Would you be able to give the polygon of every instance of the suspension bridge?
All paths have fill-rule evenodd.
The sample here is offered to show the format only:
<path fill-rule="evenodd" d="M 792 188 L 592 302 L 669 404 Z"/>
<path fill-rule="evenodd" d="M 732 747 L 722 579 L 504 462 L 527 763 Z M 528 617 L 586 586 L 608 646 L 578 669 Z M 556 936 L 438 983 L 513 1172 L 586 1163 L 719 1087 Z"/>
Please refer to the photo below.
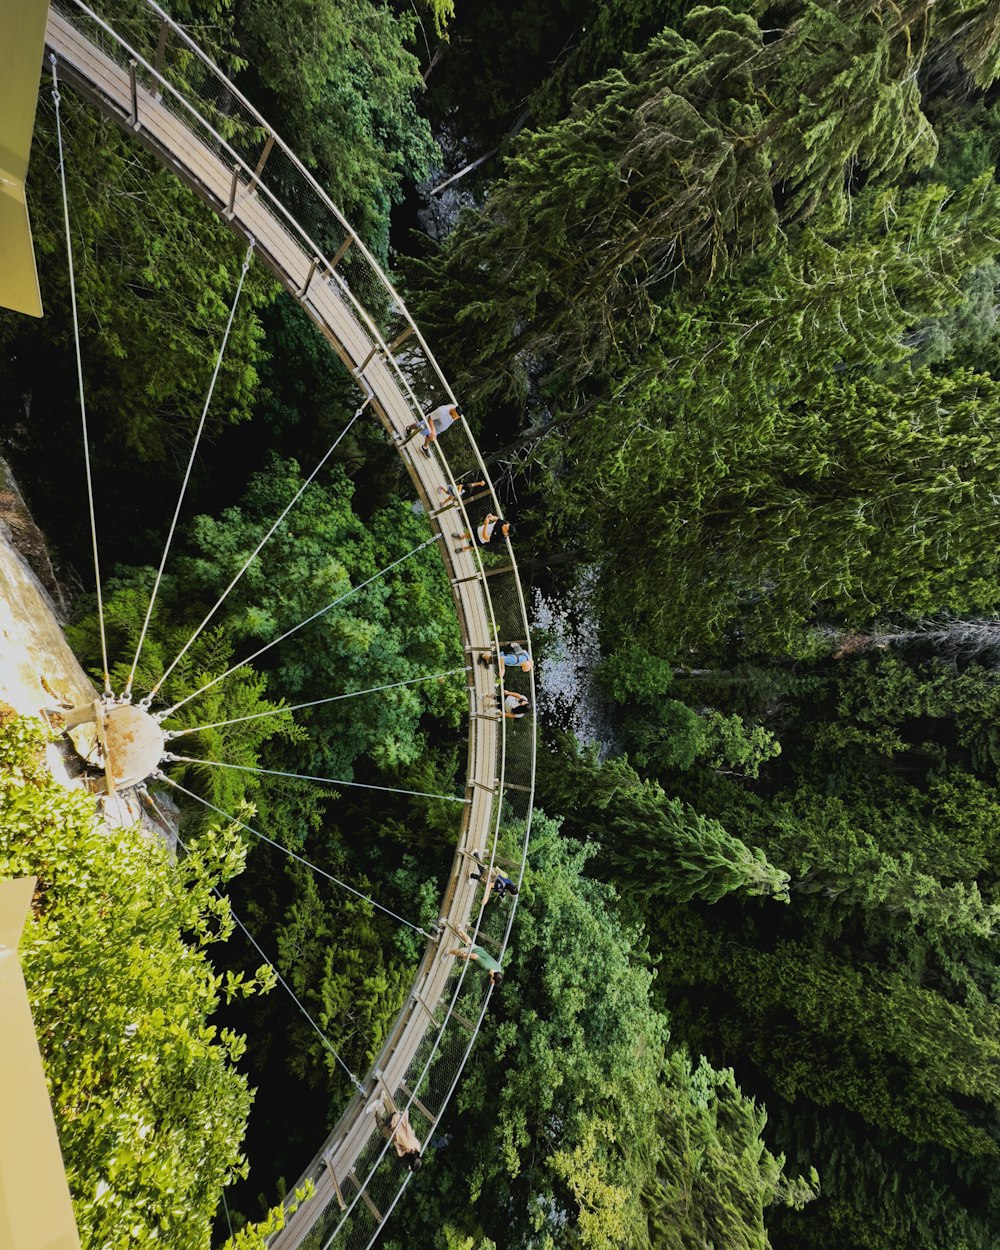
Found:
<path fill-rule="evenodd" d="M 290 1200 L 285 1228 L 272 1239 L 272 1250 L 371 1246 L 411 1178 L 365 1108 L 377 1096 L 407 1112 L 422 1142 L 429 1141 L 469 1057 L 489 1003 L 482 977 L 447 952 L 461 931 L 502 959 L 515 906 L 482 908 L 481 883 L 469 879 L 476 855 L 520 881 L 529 835 L 534 777 L 535 734 L 531 718 L 506 719 L 495 705 L 496 669 L 477 664 L 477 655 L 511 641 L 528 647 L 527 615 L 509 538 L 490 544 L 491 551 L 458 549 L 450 537 L 455 528 L 468 532 L 502 509 L 465 421 L 456 423 L 422 455 L 420 439 L 406 436 L 413 424 L 438 406 L 455 404 L 455 397 L 395 289 L 340 212 L 287 145 L 182 27 L 152 0 L 143 0 L 118 23 L 111 1 L 100 11 L 77 0 L 61 0 L 49 10 L 43 83 L 48 82 L 58 111 L 60 89 L 69 85 L 146 147 L 247 243 L 248 253 L 264 263 L 317 327 L 357 384 L 360 404 L 350 423 L 371 412 L 395 443 L 430 523 L 427 545 L 436 544 L 446 566 L 466 660 L 459 672 L 469 689 L 468 748 L 464 792 L 454 796 L 458 816 L 454 859 L 433 933 L 389 912 L 428 938 L 412 988 L 369 1073 L 350 1076 L 356 1093 L 296 1184 L 311 1181 L 316 1196 L 296 1207 Z M 163 722 L 176 707 L 156 710 L 157 686 L 132 705 L 133 665 L 126 689 L 115 693 L 107 679 L 90 712 L 105 745 L 109 788 L 137 787 L 156 808 L 145 783 L 155 780 L 197 799 L 170 776 L 170 763 L 184 759 Z M 230 670 L 240 667 L 335 606 L 338 598 Z M 264 536 L 252 561 L 294 506 L 297 495 Z M 184 494 L 183 484 L 160 567 L 162 573 Z M 533 699 L 532 673 L 515 672 L 524 692 Z M 331 456 L 346 428 L 313 471 L 310 482 Z M 100 593 L 99 548 L 94 530 L 95 575 Z M 434 1184 L 432 1168 L 417 1183 Z M 336 886 L 352 887 L 324 873 Z"/>

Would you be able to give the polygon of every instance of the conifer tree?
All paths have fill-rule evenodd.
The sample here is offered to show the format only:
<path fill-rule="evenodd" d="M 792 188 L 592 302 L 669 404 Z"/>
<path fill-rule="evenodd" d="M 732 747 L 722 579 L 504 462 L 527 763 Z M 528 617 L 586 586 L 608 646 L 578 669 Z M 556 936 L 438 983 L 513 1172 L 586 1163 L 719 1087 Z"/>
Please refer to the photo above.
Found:
<path fill-rule="evenodd" d="M 421 318 L 443 336 L 465 392 L 525 394 L 528 371 L 546 361 L 571 385 L 635 349 L 650 331 L 656 297 L 678 286 L 703 284 L 748 256 L 770 250 L 779 227 L 808 217 L 829 200 L 838 219 L 844 216 L 850 193 L 866 180 L 889 180 L 934 160 L 935 134 L 921 110 L 917 74 L 933 42 L 931 5 L 923 0 L 901 11 L 895 5 L 854 0 L 849 4 L 816 3 L 787 5 L 780 37 L 766 41 L 756 20 L 723 7 L 693 7 L 679 31 L 668 28 L 617 69 L 577 90 L 569 118 L 521 138 L 482 210 L 465 215 L 440 253 L 414 266 L 411 277 Z"/>
<path fill-rule="evenodd" d="M 760 849 L 748 847 L 716 821 L 702 816 L 687 805 L 667 796 L 657 783 L 642 780 L 624 757 L 600 762 L 593 751 L 578 752 L 564 748 L 550 778 L 547 774 L 542 789 L 550 806 L 559 804 L 576 836 L 592 838 L 603 848 L 602 855 L 615 877 L 628 881 L 628 894 L 686 902 L 696 897 L 714 903 L 735 889 L 788 902 L 788 874 L 770 863 Z"/>
<path fill-rule="evenodd" d="M 782 939 L 758 946 L 730 941 L 699 915 L 674 909 L 660 928 L 661 973 L 676 987 L 699 985 L 698 1003 L 715 1015 L 728 1044 L 762 1070 L 780 1096 L 790 1102 L 800 1097 L 820 1106 L 836 1106 L 911 1141 L 942 1146 L 962 1155 L 997 1157 L 1000 1148 L 991 1125 L 1000 1094 L 995 1012 L 986 1014 L 957 1005 L 935 990 L 915 985 L 903 970 L 888 970 L 839 945 L 828 950 L 821 941 Z"/>

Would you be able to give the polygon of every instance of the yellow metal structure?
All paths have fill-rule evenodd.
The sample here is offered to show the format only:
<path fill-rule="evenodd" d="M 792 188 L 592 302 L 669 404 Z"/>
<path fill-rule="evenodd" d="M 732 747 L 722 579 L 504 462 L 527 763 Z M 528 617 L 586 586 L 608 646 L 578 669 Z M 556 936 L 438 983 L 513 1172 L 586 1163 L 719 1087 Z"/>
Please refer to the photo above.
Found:
<path fill-rule="evenodd" d="M 17 948 L 30 907 L 36 879 L 32 877 L 13 880 L 0 880 L 0 1250 L 79 1250 L 80 1244 Z"/>
<path fill-rule="evenodd" d="M 0 306 L 41 317 L 42 309 L 25 193 L 25 185 L 37 100 L 49 0 L 0 0 Z"/>

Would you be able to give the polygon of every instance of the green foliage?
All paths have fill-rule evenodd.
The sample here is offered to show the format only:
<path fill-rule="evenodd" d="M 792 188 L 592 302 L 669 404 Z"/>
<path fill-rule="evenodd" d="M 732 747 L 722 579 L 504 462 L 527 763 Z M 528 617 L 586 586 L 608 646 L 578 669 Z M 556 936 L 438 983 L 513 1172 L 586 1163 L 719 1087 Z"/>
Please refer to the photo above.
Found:
<path fill-rule="evenodd" d="M 654 651 L 665 645 L 701 648 L 737 627 L 766 650 L 801 650 L 803 626 L 816 611 L 862 626 L 883 611 L 960 613 L 978 603 L 993 611 L 989 525 L 994 439 L 986 430 L 995 404 L 992 379 L 956 372 L 941 377 L 906 365 L 900 338 L 924 311 L 959 300 L 961 276 L 993 255 L 994 190 L 981 181 L 948 202 L 941 188 L 870 199 L 852 240 L 842 251 L 818 231 L 803 232 L 783 263 L 749 268 L 760 282 L 716 284 L 696 308 L 681 300 L 661 309 L 663 336 L 648 344 L 635 389 L 570 427 L 553 454 L 552 501 L 544 522 L 554 544 L 581 544 L 578 514 L 586 508 L 585 552 L 603 563 L 598 596 L 605 624 Z M 622 543 L 638 508 L 647 519 L 639 536 Z"/>
<path fill-rule="evenodd" d="M 921 110 L 916 74 L 935 43 L 930 5 L 920 5 L 918 35 L 910 17 L 889 4 L 840 6 L 813 3 L 779 7 L 784 23 L 767 38 L 753 17 L 724 7 L 690 9 L 678 31 L 667 28 L 604 77 L 577 90 L 569 117 L 520 138 L 481 211 L 464 215 L 439 255 L 410 269 L 424 318 L 449 344 L 464 391 L 524 397 L 540 360 L 570 386 L 621 367 L 622 358 L 636 352 L 655 325 L 655 303 L 676 286 L 701 286 L 753 255 L 773 256 L 779 228 L 802 222 L 824 204 L 833 222 L 846 222 L 851 180 L 860 177 L 884 184 L 933 160 L 937 138 Z"/>
<path fill-rule="evenodd" d="M 707 753 L 708 724 L 707 719 L 680 701 L 666 698 L 657 704 L 627 710 L 623 718 L 622 730 L 630 753 L 639 767 L 653 771 L 683 772 L 693 768 L 698 760 Z"/>
<path fill-rule="evenodd" d="M 610 68 L 620 65 L 624 55 L 640 51 L 650 39 L 666 26 L 681 27 L 684 12 L 696 6 L 689 0 L 604 0 L 587 13 L 577 11 L 582 22 L 564 47 L 565 56 L 546 68 L 550 70 L 531 98 L 532 116 L 542 124 L 549 124 L 567 113 L 573 93 L 582 83 L 602 77 Z M 729 9 L 737 10 L 742 6 L 730 4 Z"/>
<path fill-rule="evenodd" d="M 761 1139 L 767 1116 L 752 1100 L 743 1097 L 729 1068 L 715 1072 L 703 1057 L 694 1069 L 684 1053 L 676 1052 L 663 1067 L 664 1107 L 660 1121 L 661 1133 L 657 1165 L 644 1194 L 649 1213 L 649 1246 L 671 1250 L 699 1250 L 706 1246 L 723 1246 L 737 1250 L 767 1250 L 770 1244 L 764 1222 L 764 1208 L 775 1203 L 798 1208 L 815 1198 L 819 1191 L 818 1176 L 813 1168 L 808 1182 L 783 1176 L 784 1156 L 773 1156 Z"/>
<path fill-rule="evenodd" d="M 934 1145 L 924 1150 L 908 1145 L 901 1150 L 898 1139 L 846 1121 L 836 1123 L 808 1114 L 787 1119 L 788 1130 L 804 1142 L 824 1161 L 822 1201 L 800 1213 L 781 1212 L 772 1227 L 776 1242 L 825 1250 L 838 1250 L 846 1244 L 873 1250 L 933 1250 L 942 1245 L 962 1246 L 974 1250 L 988 1250 L 994 1241 L 995 1217 L 987 1185 L 969 1197 L 978 1180 L 963 1177 L 959 1182 L 942 1163 L 941 1153 Z"/>
<path fill-rule="evenodd" d="M 629 641 L 619 647 L 600 663 L 599 674 L 602 682 L 611 698 L 618 704 L 627 704 L 634 698 L 645 704 L 651 704 L 663 694 L 673 680 L 673 668 L 670 663 L 633 642 Z"/>
<path fill-rule="evenodd" d="M 763 818 L 770 827 L 761 833 L 769 847 L 778 848 L 794 874 L 793 889 L 811 892 L 821 891 L 839 906 L 859 904 L 867 909 L 906 914 L 911 924 L 941 932 L 991 937 L 998 928 L 1000 906 L 984 899 L 977 882 L 958 875 L 963 857 L 961 836 L 948 854 L 944 803 L 956 793 L 955 783 L 935 781 L 927 794 L 915 794 L 889 783 L 886 808 L 875 808 L 869 795 L 828 796 L 805 787 L 769 805 Z M 921 828 L 921 842 L 911 849 L 913 828 Z M 940 853 L 931 847 L 940 840 Z"/>
<path fill-rule="evenodd" d="M 748 728 L 739 715 L 726 715 L 707 707 L 696 711 L 677 700 L 660 697 L 675 678 L 672 665 L 631 642 L 612 653 L 600 666 L 600 677 L 611 698 L 623 705 L 622 730 L 627 746 L 640 767 L 652 767 L 654 771 L 690 769 L 698 759 L 710 767 L 757 778 L 764 762 L 780 753 L 780 746 L 768 730 L 759 724 Z"/>
<path fill-rule="evenodd" d="M 616 880 L 627 883 L 627 893 L 636 897 L 686 902 L 699 897 L 712 904 L 736 889 L 788 902 L 788 873 L 770 864 L 760 848 L 751 848 L 729 834 L 719 822 L 702 816 L 688 805 L 666 795 L 658 783 L 643 780 L 624 757 L 600 762 L 594 751 L 578 751 L 566 743 L 550 769 L 544 761 L 541 789 L 548 806 L 559 805 L 576 836 L 596 840 Z"/>
<path fill-rule="evenodd" d="M 790 908 L 764 910 L 738 892 L 714 909 L 639 898 L 650 941 L 661 953 L 657 988 L 671 1006 L 676 1030 L 714 1062 L 728 1059 L 766 1102 L 778 1142 L 798 1162 L 823 1162 L 824 1199 L 815 1209 L 774 1216 L 773 1238 L 818 1250 L 850 1244 L 875 1250 L 990 1244 L 991 1204 L 980 1197 L 997 1152 L 993 1081 L 998 969 L 996 840 L 1000 814 L 988 745 L 995 685 L 992 669 L 931 658 L 937 646 L 948 646 L 946 630 L 901 649 L 798 662 L 797 675 L 805 684 L 785 688 L 781 767 L 754 786 L 714 774 L 688 773 L 679 782 L 696 811 L 735 830 L 790 872 Z M 717 669 L 674 681 L 724 706 L 729 692 L 743 698 L 742 682 Z"/>
<path fill-rule="evenodd" d="M 990 1014 L 959 1006 L 934 989 L 913 984 L 905 971 L 874 966 L 845 949 L 827 950 L 822 941 L 783 939 L 766 949 L 747 946 L 722 954 L 722 939 L 698 916 L 673 912 L 663 929 L 664 957 L 671 978 L 683 983 L 699 980 L 739 999 L 739 1011 L 727 1011 L 728 1041 L 766 1072 L 779 1095 L 789 1102 L 801 1096 L 820 1106 L 835 1104 L 877 1126 L 918 1143 L 937 1145 L 957 1154 L 994 1157 L 1000 1149 L 980 1110 L 994 1107 L 999 1094 L 995 1077 L 997 1047 Z"/>
<path fill-rule="evenodd" d="M 994 668 L 975 663 L 958 671 L 946 663 L 916 659 L 909 662 L 900 655 L 888 654 L 859 659 L 838 682 L 838 727 L 847 730 L 855 726 L 861 733 L 891 732 L 898 751 L 909 745 L 933 749 L 928 745 L 937 740 L 937 753 L 943 760 L 950 745 L 950 758 L 970 762 L 978 773 L 994 779 L 1000 766 L 1000 739 L 997 728 L 997 710 L 1000 705 L 1000 681 Z"/>
<path fill-rule="evenodd" d="M 869 178 L 896 177 L 908 167 L 919 168 L 931 163 L 937 151 L 937 138 L 922 112 L 917 74 L 934 38 L 932 4 L 922 2 L 905 11 L 888 2 L 840 4 L 823 0 L 782 6 L 792 17 L 781 37 L 762 51 L 760 81 L 773 108 L 763 128 L 776 182 L 784 185 L 787 216 L 810 213 L 821 203 L 829 203 L 839 218 L 848 212 L 848 182 L 857 167 Z"/>
<path fill-rule="evenodd" d="M 457 1113 L 450 1117 L 451 1146 L 435 1159 L 435 1193 L 420 1191 L 418 1212 L 404 1215 L 410 1237 L 420 1244 L 416 1218 L 433 1228 L 449 1222 L 457 1235 L 477 1237 L 503 1229 L 503 1245 L 612 1247 L 635 1242 L 643 1222 L 637 1184 L 643 1160 L 655 1149 L 657 1080 L 665 1034 L 662 1021 L 648 1006 L 649 973 L 630 962 L 632 936 L 622 931 L 608 909 L 608 888 L 579 876 L 587 853 L 559 838 L 556 826 L 536 812 L 534 852 L 505 966 L 503 1013 L 490 1038 L 479 1041 L 477 1078 L 457 1091 Z"/>
<path fill-rule="evenodd" d="M 727 716 L 719 712 L 710 710 L 705 714 L 707 743 L 703 754 L 709 766 L 750 778 L 758 777 L 762 766 L 769 760 L 780 754 L 780 744 L 769 730 L 759 725 L 748 728 L 738 715 Z"/>
<path fill-rule="evenodd" d="M 614 353 L 616 336 L 633 340 L 649 330 L 649 275 L 667 273 L 688 252 L 694 259 L 716 247 L 740 213 L 747 235 L 773 233 L 775 217 L 765 165 L 753 155 L 745 170 L 734 154 L 760 121 L 747 75 L 736 67 L 753 55 L 755 34 L 752 22 L 726 17 L 730 30 L 703 54 L 696 41 L 666 30 L 627 66 L 578 91 L 571 116 L 549 128 L 520 138 L 507 166 L 507 177 L 494 187 L 481 214 L 463 216 L 441 255 L 413 268 L 411 283 L 427 292 L 418 305 L 430 327 L 461 336 L 466 346 L 463 390 L 477 378 L 476 390 L 523 391 L 527 384 L 518 354 L 557 354 L 575 379 L 584 376 Z"/>
<path fill-rule="evenodd" d="M 364 1073 L 374 1061 L 412 981 L 416 966 L 393 957 L 389 927 L 369 904 L 339 892 L 330 899 L 322 899 L 314 875 L 297 867 L 291 875 L 295 885 L 293 900 L 277 927 L 277 962 L 297 996 L 317 1022 L 327 1040 L 355 1073 Z M 329 1049 L 303 1019 L 297 1017 L 286 1031 L 289 1071 L 317 1088 L 317 1073 L 324 1070 L 331 1101 L 341 1100 L 352 1091 Z M 377 884 L 360 877 L 354 887 L 369 895 L 377 890 Z"/>
<path fill-rule="evenodd" d="M 273 695 L 301 703 L 464 667 L 442 565 L 432 547 L 409 555 L 428 538 L 426 520 L 401 501 L 390 502 L 364 522 L 351 508 L 353 486 L 339 468 L 328 475 L 326 484 L 313 483 L 227 600 L 227 636 L 256 650 L 317 612 L 324 614 L 262 659 Z M 454 725 L 466 705 L 465 685 L 454 679 L 421 683 L 307 711 L 298 716 L 310 736 L 296 748 L 297 770 L 351 779 L 351 764 L 364 753 L 383 769 L 414 765 L 424 750 L 418 719 L 424 711 Z M 303 483 L 296 463 L 277 461 L 252 480 L 240 507 L 226 510 L 220 518 L 198 517 L 191 528 L 199 553 L 183 564 L 178 582 L 204 597 L 220 595 L 258 543 L 269 520 L 276 518 Z M 400 562 L 387 576 L 375 576 L 395 562 Z"/>
<path fill-rule="evenodd" d="M 455 17 L 455 7 L 454 0 L 424 0 L 425 5 L 429 11 L 432 19 L 436 35 L 440 38 L 446 36 L 446 32 L 449 22 Z"/>
<path fill-rule="evenodd" d="M 538 117 L 539 104 L 535 88 L 574 57 L 573 49 L 583 26 L 588 28 L 603 6 L 592 0 L 508 0 L 503 4 L 459 4 L 449 28 L 447 46 L 436 50 L 425 103 L 436 131 L 443 128 L 472 156 L 487 150 L 522 123 L 527 112 Z"/>
<path fill-rule="evenodd" d="M 170 1246 L 206 1250 L 221 1190 L 248 1167 L 239 1149 L 252 1096 L 235 1065 L 245 1049 L 245 1038 L 209 1022 L 221 999 L 268 988 L 274 980 L 266 967 L 250 980 L 218 975 L 208 961 L 206 946 L 226 938 L 233 927 L 227 901 L 213 891 L 243 869 L 243 850 L 234 830 L 209 830 L 177 864 L 138 828 L 114 829 L 98 820 L 93 800 L 82 791 L 67 791 L 52 780 L 41 758 L 46 735 L 39 724 L 5 715 L 0 733 L 0 875 L 38 875 L 33 915 L 20 949 L 83 1246 Z M 263 1246 L 262 1231 L 248 1228 L 242 1245 Z"/>
<path fill-rule="evenodd" d="M 992 262 L 974 271 L 963 285 L 963 300 L 961 304 L 942 316 L 925 321 L 916 327 L 909 338 L 918 361 L 933 366 L 947 362 L 965 366 L 981 373 L 994 373 L 996 369 L 996 342 L 999 334 L 997 308 L 1000 301 L 1000 267 Z"/>
<path fill-rule="evenodd" d="M 532 853 L 508 955 L 501 1013 L 491 1037 L 480 1039 L 477 1081 L 464 1083 L 457 1095 L 459 1112 L 444 1123 L 450 1140 L 435 1156 L 435 1189 L 412 1187 L 404 1224 L 411 1243 L 459 1246 L 502 1230 L 502 1244 L 601 1249 L 655 1243 L 664 1221 L 677 1221 L 678 1245 L 699 1245 L 700 1231 L 722 1227 L 724 1213 L 735 1212 L 729 1227 L 758 1246 L 762 1207 L 782 1199 L 781 1160 L 774 1159 L 758 1140 L 764 1117 L 734 1087 L 731 1074 L 700 1066 L 694 1074 L 680 1055 L 664 1063 L 665 1021 L 649 1005 L 650 978 L 637 938 L 614 917 L 614 891 L 582 873 L 591 852 L 559 836 L 557 824 L 536 811 Z M 701 1148 L 729 1168 L 701 1167 L 696 1154 Z"/>
<path fill-rule="evenodd" d="M 981 99 L 958 99 L 936 94 L 929 100 L 929 113 L 939 137 L 939 148 L 935 163 L 927 176 L 956 189 L 962 188 L 983 174 L 992 171 L 1000 162 L 1000 117 L 995 109 Z"/>
<path fill-rule="evenodd" d="M 173 176 L 67 91 L 61 103 L 87 404 L 96 443 L 91 454 L 102 463 L 152 462 L 183 455 L 198 423 L 247 248 Z M 5 389 L 43 401 L 53 384 L 67 384 L 74 367 L 63 217 L 53 116 L 43 93 L 34 139 L 31 169 L 32 223 L 46 315 L 41 322 L 5 317 L 0 332 Z M 265 350 L 259 313 L 277 294 L 273 281 L 255 266 L 248 275 L 209 413 L 209 432 L 249 417 L 257 385 L 257 366 Z M 52 401 L 54 422 L 78 443 L 79 414 L 73 380 L 73 407 Z"/>
<path fill-rule="evenodd" d="M 803 670 L 803 666 L 779 662 L 776 657 L 760 657 L 754 662 L 743 661 L 728 668 L 680 668 L 675 693 L 687 703 L 738 712 L 745 722 L 770 723 L 783 721 L 794 707 L 811 697 L 819 698 L 825 687 L 824 679 L 817 673 Z"/>
<path fill-rule="evenodd" d="M 424 177 L 437 152 L 427 122 L 417 113 L 414 98 L 423 85 L 416 57 L 409 49 L 417 24 L 417 16 L 366 0 L 283 0 L 279 3 L 257 1 L 241 8 L 239 38 L 252 69 L 251 84 L 266 116 L 276 114 L 287 121 L 282 134 L 383 263 L 387 258 L 389 211 L 401 198 L 402 179 Z M 437 26 L 447 17 L 451 6 L 439 0 L 431 8 Z"/>
<path fill-rule="evenodd" d="M 255 417 L 270 426 L 266 443 L 270 449 L 292 446 L 303 461 L 314 448 L 317 461 L 343 429 L 345 414 L 355 405 L 357 390 L 340 361 L 304 311 L 289 299 L 281 299 L 268 309 L 264 319 L 269 355 L 260 367 L 261 383 Z M 361 430 L 356 426 L 343 445 L 349 446 L 351 437 Z M 287 367 L 289 361 L 294 361 L 294 370 Z"/>
<path fill-rule="evenodd" d="M 769 730 L 759 725 L 748 727 L 738 715 L 727 716 L 706 707 L 697 712 L 678 700 L 666 699 L 657 705 L 630 709 L 623 720 L 623 732 L 630 750 L 639 766 L 657 773 L 687 771 L 700 761 L 711 768 L 753 778 L 758 777 L 763 764 L 780 753 L 780 745 Z"/>
<path fill-rule="evenodd" d="M 944 11 L 935 15 L 934 33 L 936 45 L 935 51 L 938 61 L 951 62 L 952 74 L 957 65 L 979 88 L 986 89 L 1000 76 L 1000 15 L 993 6 L 980 0 L 959 0 Z M 966 85 L 958 74 L 959 78 L 960 90 Z"/>

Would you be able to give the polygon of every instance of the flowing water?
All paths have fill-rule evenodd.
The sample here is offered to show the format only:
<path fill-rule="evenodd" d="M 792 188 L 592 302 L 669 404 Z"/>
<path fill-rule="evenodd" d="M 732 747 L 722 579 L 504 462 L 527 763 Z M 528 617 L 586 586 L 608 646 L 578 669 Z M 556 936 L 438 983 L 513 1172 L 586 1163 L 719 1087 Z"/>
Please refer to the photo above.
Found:
<path fill-rule="evenodd" d="M 585 745 L 597 745 L 602 757 L 620 753 L 621 749 L 595 669 L 602 658 L 592 600 L 592 576 L 585 574 L 570 594 L 548 595 L 537 589 L 531 592 L 530 609 L 533 627 L 542 636 L 535 642 L 542 655 L 536 676 L 536 693 L 539 715 L 552 725 L 569 730 Z"/>

